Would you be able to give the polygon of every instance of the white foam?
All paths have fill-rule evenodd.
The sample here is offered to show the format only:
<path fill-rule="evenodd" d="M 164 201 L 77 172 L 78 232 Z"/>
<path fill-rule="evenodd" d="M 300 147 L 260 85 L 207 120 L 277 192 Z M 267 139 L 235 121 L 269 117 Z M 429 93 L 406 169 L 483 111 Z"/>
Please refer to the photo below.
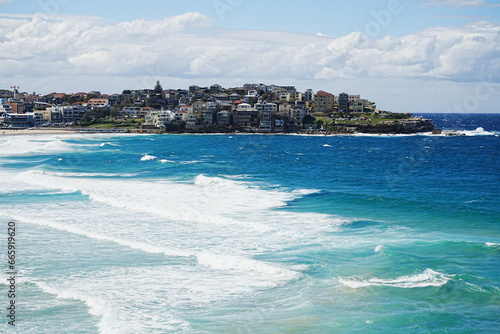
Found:
<path fill-rule="evenodd" d="M 52 287 L 47 284 L 43 282 L 33 282 L 44 292 L 56 296 L 56 298 L 65 299 L 77 300 L 81 301 L 85 303 L 89 309 L 89 313 L 95 316 L 101 317 L 109 316 L 110 312 L 107 306 L 105 301 L 100 298 L 96 296 L 90 296 L 87 294 L 84 295 L 72 290 L 63 290 L 59 287 Z"/>
<path fill-rule="evenodd" d="M 119 245 L 146 252 L 156 254 L 163 254 L 170 257 L 189 257 L 194 255 L 193 253 L 175 249 L 171 249 L 160 247 L 145 243 L 121 239 L 100 233 L 96 233 L 74 226 L 66 224 L 39 219 L 29 218 L 17 215 L 13 215 L 13 220 L 22 221 L 29 224 L 48 227 L 58 230 L 84 236 L 94 240 L 113 242 Z"/>
<path fill-rule="evenodd" d="M 217 177 L 209 177 L 205 175 L 201 174 L 195 177 L 194 184 L 197 186 L 202 186 L 200 187 L 208 186 L 212 186 L 217 185 L 215 186 L 229 187 L 241 185 L 243 185 L 243 183 L 223 178 Z"/>
<path fill-rule="evenodd" d="M 111 178 L 120 177 L 133 177 L 139 175 L 135 173 L 81 173 L 65 172 L 61 172 L 41 171 L 33 170 L 34 173 L 37 173 L 41 175 L 47 175 L 63 177 L 107 177 Z"/>
<path fill-rule="evenodd" d="M 217 254 L 205 251 L 195 251 L 169 248 L 157 246 L 149 243 L 127 240 L 108 235 L 101 233 L 94 233 L 79 227 L 61 223 L 26 217 L 13 215 L 13 219 L 19 221 L 40 226 L 49 227 L 58 230 L 87 237 L 94 240 L 113 242 L 122 246 L 153 254 L 162 254 L 168 257 L 174 257 L 195 258 L 199 264 L 219 270 L 233 270 L 249 272 L 253 272 L 266 277 L 280 284 L 286 281 L 296 278 L 301 275 L 296 271 L 255 260 L 238 256 Z"/>
<path fill-rule="evenodd" d="M 483 127 L 479 127 L 474 130 L 443 130 L 441 136 L 493 136 L 498 134 L 498 132 L 490 131 L 486 131 Z"/>
<path fill-rule="evenodd" d="M 500 247 L 500 244 L 498 243 L 486 242 L 485 245 L 489 247 Z"/>
<path fill-rule="evenodd" d="M 377 245 L 374 251 L 377 253 L 381 252 L 383 248 L 383 245 Z"/>
<path fill-rule="evenodd" d="M 157 157 L 147 154 L 143 154 L 142 158 L 139 160 L 144 161 L 149 161 L 157 159 Z"/>
<path fill-rule="evenodd" d="M 142 270 L 138 270 L 134 273 L 128 272 L 122 273 L 114 271 L 74 277 L 54 278 L 50 285 L 37 279 L 33 282 L 43 292 L 54 296 L 58 299 L 81 301 L 88 309 L 88 313 L 98 318 L 97 326 L 99 333 L 105 334 L 118 333 L 143 333 L 160 331 L 169 332 L 188 328 L 188 324 L 170 314 L 160 307 L 152 307 L 148 302 L 154 293 L 158 293 L 158 284 L 150 281 L 150 277 L 141 274 Z M 141 282 L 148 282 L 148 284 L 137 284 L 133 277 L 139 277 Z M 159 280 L 158 274 L 153 279 Z M 148 291 L 151 287 L 155 291 Z"/>
<path fill-rule="evenodd" d="M 76 147 L 61 140 L 57 140 L 53 137 L 40 137 L 18 136 L 9 136 L 4 140 L 0 141 L 0 156 L 22 156 L 37 153 L 41 154 L 48 153 L 58 153 L 73 151 Z"/>
<path fill-rule="evenodd" d="M 280 284 L 299 277 L 301 273 L 284 268 L 278 267 L 274 265 L 251 259 L 234 256 L 222 255 L 217 255 L 205 252 L 201 252 L 196 255 L 197 259 L 200 264 L 209 266 L 216 269 L 225 270 L 234 270 L 248 272 L 254 272 L 260 275 L 263 275 L 270 278 Z"/>
<path fill-rule="evenodd" d="M 440 273 L 430 269 L 426 269 L 423 273 L 409 276 L 404 276 L 394 279 L 387 279 L 371 278 L 367 279 L 345 278 L 339 279 L 339 282 L 346 286 L 354 289 L 375 286 L 380 286 L 402 288 L 408 288 L 437 287 L 445 285 L 454 276 Z"/>
<path fill-rule="evenodd" d="M 109 142 L 102 142 L 104 143 L 100 143 L 99 146 L 100 147 L 111 146 L 116 147 L 120 147 L 121 145 L 115 143 Z"/>
<path fill-rule="evenodd" d="M 324 144 L 323 147 L 332 147 L 332 146 L 328 144 Z"/>
<path fill-rule="evenodd" d="M 39 287 L 43 292 L 54 296 L 58 299 L 73 300 L 80 301 L 86 305 L 90 314 L 99 318 L 98 328 L 100 333 L 110 333 L 117 329 L 113 325 L 113 312 L 106 302 L 106 301 L 99 297 L 90 295 L 90 291 L 82 292 L 73 289 L 63 288 L 60 286 L 54 287 L 49 285 L 44 282 L 35 281 L 33 283 Z"/>
<path fill-rule="evenodd" d="M 286 205 L 285 201 L 279 199 L 293 196 L 249 188 L 244 183 L 219 178 L 197 177 L 195 181 L 199 185 L 153 180 L 140 181 L 125 179 L 119 181 L 115 180 L 60 177 L 49 174 L 42 174 L 38 171 L 31 170 L 17 174 L 16 180 L 47 189 L 60 189 L 72 192 L 80 191 L 95 201 L 116 207 L 124 209 L 155 214 L 169 219 L 221 225 L 238 225 L 245 229 L 254 229 L 261 232 L 269 232 L 271 228 L 260 222 L 242 222 L 229 216 L 241 216 L 242 211 L 247 215 L 257 209 L 264 209 Z M 251 208 L 247 203 L 252 203 Z"/>

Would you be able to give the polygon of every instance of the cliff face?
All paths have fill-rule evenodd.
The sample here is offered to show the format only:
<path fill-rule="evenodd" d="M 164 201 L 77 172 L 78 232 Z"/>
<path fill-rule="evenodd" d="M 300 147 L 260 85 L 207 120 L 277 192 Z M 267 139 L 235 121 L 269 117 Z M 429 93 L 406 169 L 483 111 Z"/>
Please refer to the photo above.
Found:
<path fill-rule="evenodd" d="M 375 124 L 362 123 L 356 124 L 352 124 L 344 126 L 340 126 L 338 129 L 339 132 L 350 133 L 358 132 L 359 133 L 376 133 L 387 134 L 391 133 L 406 134 L 410 134 L 424 132 L 432 132 L 434 129 L 434 125 L 431 120 L 420 118 L 410 118 L 412 119 L 387 121 Z"/>

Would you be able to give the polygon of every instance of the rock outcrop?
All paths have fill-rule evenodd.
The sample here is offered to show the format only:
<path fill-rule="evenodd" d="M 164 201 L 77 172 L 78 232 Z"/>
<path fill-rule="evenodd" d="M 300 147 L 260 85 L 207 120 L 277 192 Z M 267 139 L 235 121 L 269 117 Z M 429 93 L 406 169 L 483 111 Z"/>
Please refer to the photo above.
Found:
<path fill-rule="evenodd" d="M 392 133 L 403 134 L 411 134 L 423 132 L 432 132 L 435 128 L 431 120 L 418 117 L 419 118 L 413 118 L 401 120 L 392 120 L 373 124 L 367 123 L 352 124 L 346 125 L 338 124 L 337 131 L 344 133 L 363 133 L 388 134 Z"/>

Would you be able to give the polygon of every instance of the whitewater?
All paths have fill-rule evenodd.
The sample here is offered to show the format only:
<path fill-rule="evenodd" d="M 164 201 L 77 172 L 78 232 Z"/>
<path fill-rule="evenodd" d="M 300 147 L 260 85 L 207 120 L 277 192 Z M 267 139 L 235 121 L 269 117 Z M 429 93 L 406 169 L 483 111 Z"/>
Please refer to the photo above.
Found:
<path fill-rule="evenodd" d="M 10 221 L 16 224 L 16 327 L 10 326 L 6 316 L 0 326 L 4 333 L 434 333 L 497 333 L 500 323 L 500 237 L 499 174 L 500 116 L 492 114 L 463 116 L 459 121 L 452 115 L 427 115 L 445 130 L 441 135 L 426 134 L 393 136 L 180 135 L 74 134 L 0 137 L 0 222 L 2 233 L 0 248 L 7 253 L 7 228 Z M 7 256 L 3 256 L 0 305 L 4 310 L 9 305 Z"/>

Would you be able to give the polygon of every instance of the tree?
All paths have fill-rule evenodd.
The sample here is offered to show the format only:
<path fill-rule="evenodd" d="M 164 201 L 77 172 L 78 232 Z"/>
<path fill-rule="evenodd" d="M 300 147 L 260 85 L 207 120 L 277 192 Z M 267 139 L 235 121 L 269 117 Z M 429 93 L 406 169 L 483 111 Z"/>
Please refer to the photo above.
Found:
<path fill-rule="evenodd" d="M 163 89 L 161 84 L 159 80 L 158 79 L 154 88 L 154 95 L 157 96 L 162 96 L 163 94 Z"/>
<path fill-rule="evenodd" d="M 314 124 L 316 120 L 316 118 L 311 115 L 308 115 L 304 118 L 303 123 L 304 124 Z"/>

